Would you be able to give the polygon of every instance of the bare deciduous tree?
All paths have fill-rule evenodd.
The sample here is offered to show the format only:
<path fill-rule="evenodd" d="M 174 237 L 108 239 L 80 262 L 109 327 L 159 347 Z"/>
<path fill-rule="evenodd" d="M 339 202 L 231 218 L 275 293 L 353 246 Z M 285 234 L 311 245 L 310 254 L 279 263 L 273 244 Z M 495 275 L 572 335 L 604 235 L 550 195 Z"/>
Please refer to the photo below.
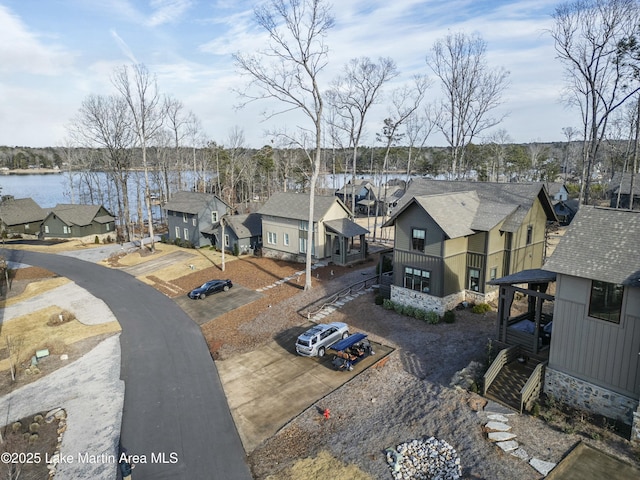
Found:
<path fill-rule="evenodd" d="M 155 250 L 152 213 L 151 209 L 149 172 L 147 156 L 147 148 L 153 138 L 162 127 L 163 119 L 163 114 L 161 106 L 161 98 L 158 91 L 155 77 L 151 74 L 145 66 L 141 64 L 131 66 L 132 74 L 130 78 L 128 66 L 116 69 L 112 82 L 128 106 L 131 114 L 133 128 L 141 149 L 145 183 L 144 188 L 144 200 L 147 217 L 151 251 Z"/>
<path fill-rule="evenodd" d="M 82 102 L 79 112 L 68 128 L 73 139 L 79 144 L 91 148 L 99 148 L 104 149 L 106 163 L 109 171 L 109 175 L 113 178 L 116 190 L 118 210 L 118 217 L 124 236 L 124 241 L 129 241 L 131 236 L 130 229 L 131 222 L 128 183 L 130 172 L 132 156 L 132 149 L 135 143 L 135 138 L 130 128 L 130 118 L 128 106 L 124 100 L 117 96 L 106 96 L 90 95 Z"/>
<path fill-rule="evenodd" d="M 581 114 L 584 134 L 582 179 L 579 198 L 580 203 L 589 204 L 590 186 L 593 166 L 596 161 L 599 148 L 605 136 L 610 115 L 621 105 L 638 92 L 640 86 L 635 80 L 635 68 L 625 60 L 630 47 L 624 43 L 634 36 L 639 20 L 637 0 L 576 0 L 558 5 L 553 15 L 554 25 L 551 31 L 558 57 L 564 63 L 567 80 L 567 103 L 579 107 Z"/>
<path fill-rule="evenodd" d="M 335 80 L 328 96 L 328 101 L 340 120 L 338 127 L 343 129 L 348 134 L 349 143 L 353 150 L 352 159 L 352 177 L 351 210 L 355 213 L 355 184 L 358 148 L 364 131 L 365 118 L 369 110 L 379 99 L 383 85 L 397 76 L 398 72 L 394 61 L 390 58 L 380 58 L 376 64 L 367 57 L 353 58 L 345 65 L 343 74 Z"/>
<path fill-rule="evenodd" d="M 269 35 L 269 41 L 266 49 L 254 55 L 237 53 L 234 57 L 238 70 L 250 78 L 249 87 L 255 87 L 255 91 L 247 90 L 241 93 L 247 101 L 262 99 L 274 99 L 286 105 L 284 109 L 268 116 L 272 116 L 290 110 L 300 110 L 313 122 L 313 135 L 315 142 L 309 197 L 309 236 L 306 252 L 306 271 L 305 291 L 311 288 L 311 270 L 313 245 L 315 241 L 313 229 L 315 190 L 322 157 L 322 127 L 323 99 L 318 80 L 319 74 L 326 66 L 328 50 L 324 40 L 328 30 L 334 26 L 334 19 L 325 0 L 270 0 L 266 5 L 258 7 L 254 12 L 257 23 Z"/>
<path fill-rule="evenodd" d="M 489 115 L 501 104 L 501 97 L 508 84 L 508 72 L 502 68 L 489 68 L 486 58 L 486 42 L 477 34 L 452 33 L 434 43 L 431 54 L 427 56 L 427 64 L 440 81 L 443 95 L 437 126 L 445 137 L 451 150 L 451 158 L 450 175 L 455 178 L 458 174 L 458 167 L 462 164 L 466 147 L 482 132 L 500 123 L 506 115 L 494 117 Z"/>

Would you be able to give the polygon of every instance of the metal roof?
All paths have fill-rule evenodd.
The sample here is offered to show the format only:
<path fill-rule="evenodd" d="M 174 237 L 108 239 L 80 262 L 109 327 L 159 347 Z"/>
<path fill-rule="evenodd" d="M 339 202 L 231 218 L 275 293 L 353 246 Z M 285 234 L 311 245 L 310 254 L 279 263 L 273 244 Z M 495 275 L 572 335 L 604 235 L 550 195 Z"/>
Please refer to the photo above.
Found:
<path fill-rule="evenodd" d="M 347 337 L 337 342 L 330 346 L 331 349 L 338 351 L 342 351 L 350 347 L 366 338 L 367 336 L 366 334 L 358 332 L 350 335 Z"/>
<path fill-rule="evenodd" d="M 552 255 L 543 267 L 545 270 L 578 277 L 618 284 L 640 287 L 640 211 L 635 211 L 588 206 L 582 205 Z"/>

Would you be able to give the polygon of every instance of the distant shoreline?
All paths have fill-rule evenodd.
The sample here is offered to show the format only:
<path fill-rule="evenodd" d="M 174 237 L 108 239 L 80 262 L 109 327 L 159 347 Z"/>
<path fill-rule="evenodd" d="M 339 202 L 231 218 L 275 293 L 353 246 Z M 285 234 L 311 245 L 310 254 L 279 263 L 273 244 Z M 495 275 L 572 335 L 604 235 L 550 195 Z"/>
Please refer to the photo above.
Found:
<path fill-rule="evenodd" d="M 0 175 L 31 175 L 52 174 L 58 174 L 62 173 L 62 170 L 57 169 L 37 168 L 32 169 L 22 169 L 4 170 L 0 170 Z"/>

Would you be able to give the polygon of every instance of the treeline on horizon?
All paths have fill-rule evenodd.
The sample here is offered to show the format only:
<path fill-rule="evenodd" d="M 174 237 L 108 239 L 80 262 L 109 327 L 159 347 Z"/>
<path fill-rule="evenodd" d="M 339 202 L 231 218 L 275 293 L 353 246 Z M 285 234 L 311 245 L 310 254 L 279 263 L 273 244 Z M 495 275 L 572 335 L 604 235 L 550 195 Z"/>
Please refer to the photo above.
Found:
<path fill-rule="evenodd" d="M 535 181 L 552 182 L 560 180 L 578 184 L 581 170 L 581 142 L 558 142 L 534 142 L 523 144 L 471 144 L 467 148 L 459 177 L 476 179 L 482 181 Z M 304 179 L 310 167 L 306 153 L 299 149 L 277 149 L 267 145 L 261 148 L 227 148 L 212 142 L 204 147 L 150 148 L 148 162 L 151 169 L 157 170 L 194 172 L 196 176 L 227 175 L 240 174 L 247 163 L 253 164 L 252 172 L 264 179 L 274 175 L 294 182 L 304 188 Z M 105 150 L 76 147 L 46 147 L 0 146 L 0 168 L 12 170 L 17 169 L 56 168 L 67 171 L 110 171 L 111 167 Z M 450 153 L 448 147 L 431 146 L 421 147 L 397 146 L 391 149 L 386 172 L 436 176 L 448 174 Z M 594 170 L 595 184 L 607 184 L 614 174 L 623 170 L 625 141 L 607 143 Z M 359 175 L 382 176 L 385 147 L 360 146 L 358 150 L 357 171 Z M 323 173 L 350 174 L 352 166 L 352 149 L 327 149 L 323 151 Z M 143 168 L 140 149 L 130 150 L 130 170 Z"/>

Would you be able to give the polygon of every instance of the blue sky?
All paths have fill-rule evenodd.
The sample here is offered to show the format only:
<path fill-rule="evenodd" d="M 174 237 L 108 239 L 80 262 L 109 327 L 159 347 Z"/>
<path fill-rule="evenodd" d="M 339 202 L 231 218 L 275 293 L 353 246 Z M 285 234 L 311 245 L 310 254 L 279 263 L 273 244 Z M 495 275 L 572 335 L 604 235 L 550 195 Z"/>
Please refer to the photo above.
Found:
<path fill-rule="evenodd" d="M 238 110 L 239 99 L 232 89 L 245 82 L 234 69 L 232 53 L 258 51 L 265 40 L 253 22 L 253 9 L 258 1 L 232 0 L 0 0 L 0 145 L 49 146 L 65 145 L 66 127 L 88 94 L 113 94 L 110 77 L 117 66 L 143 62 L 157 77 L 160 92 L 174 96 L 200 119 L 205 137 L 224 145 L 234 127 L 243 131 L 248 146 L 259 147 L 271 141 L 263 132 L 286 127 L 289 132 L 306 121 L 297 115 L 279 116 L 267 123 L 259 113 L 269 106 L 260 103 Z M 552 26 L 551 14 L 558 1 L 540 0 L 505 1 L 469 0 L 343 0 L 333 2 L 336 25 L 326 40 L 330 49 L 329 62 L 320 83 L 327 86 L 350 58 L 389 56 L 396 61 L 401 74 L 385 91 L 408 81 L 417 73 L 428 74 L 425 58 L 434 42 L 451 32 L 479 33 L 487 43 L 488 63 L 510 70 L 510 85 L 504 96 L 503 111 L 510 113 L 501 125 L 515 142 L 563 140 L 562 127 L 579 127 L 579 114 L 567 110 L 559 101 L 564 77 L 547 30 Z M 372 144 L 388 108 L 383 102 L 372 110 L 364 143 Z M 440 94 L 436 85 L 426 95 L 431 102 Z M 427 144 L 443 145 L 443 139 L 434 134 Z"/>

